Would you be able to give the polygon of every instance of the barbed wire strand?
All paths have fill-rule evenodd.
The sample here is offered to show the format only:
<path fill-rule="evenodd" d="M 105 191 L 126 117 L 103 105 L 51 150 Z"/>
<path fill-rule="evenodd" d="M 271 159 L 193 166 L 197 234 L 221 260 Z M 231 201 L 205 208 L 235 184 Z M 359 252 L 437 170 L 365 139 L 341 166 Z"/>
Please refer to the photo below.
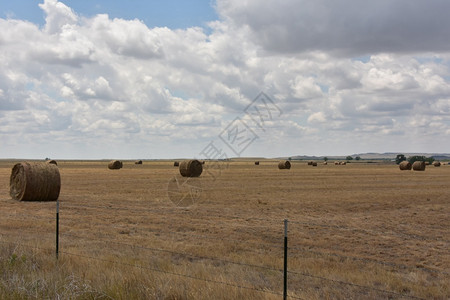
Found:
<path fill-rule="evenodd" d="M 295 250 L 314 254 L 322 256 L 332 256 L 344 259 L 367 262 L 368 263 L 373 263 L 387 266 L 396 267 L 400 269 L 415 270 L 421 270 L 426 271 L 432 273 L 438 273 L 444 275 L 450 275 L 450 273 L 443 271 L 436 270 L 425 267 L 415 268 L 411 266 L 391 262 L 387 262 L 369 258 L 361 257 L 348 256 L 335 253 L 326 253 L 307 249 L 294 247 L 287 248 L 290 250 Z M 326 248 L 322 248 L 320 249 L 329 250 Z"/>
<path fill-rule="evenodd" d="M 230 284 L 225 282 L 217 281 L 195 277 L 194 276 L 177 273 L 162 270 L 154 268 L 139 266 L 116 261 L 114 261 L 103 259 L 81 254 L 76 254 L 64 251 L 58 252 L 74 256 L 78 256 L 92 259 L 111 263 L 115 263 L 128 266 L 142 268 L 173 275 L 185 277 L 194 279 L 201 280 L 212 283 L 223 284 L 240 288 L 253 290 L 262 292 L 266 292 L 271 293 L 275 295 L 282 295 L 275 292 L 248 287 Z M 375 291 L 381 293 L 390 294 L 398 296 L 405 297 L 413 299 L 418 299 L 424 300 L 426 299 L 410 295 L 406 295 L 390 291 L 357 284 L 334 279 L 327 278 L 322 276 L 314 275 L 307 273 L 296 271 L 289 271 L 288 269 L 288 274 L 292 274 L 300 276 L 312 278 L 330 282 L 337 284 L 344 285 L 352 286 L 358 288 Z M 52 249 L 44 248 L 36 246 L 32 246 L 23 244 L 19 244 L 20 246 L 37 249 L 50 252 L 53 251 Z M 1 241 L 0 239 L 0 243 L 15 244 L 17 243 Z M 288 296 L 291 298 L 298 299 L 303 299 L 295 296 Z"/>
<path fill-rule="evenodd" d="M 208 260 L 237 265 L 274 271 L 282 272 L 283 270 L 267 266 L 260 265 L 256 265 L 245 263 L 232 261 L 223 259 L 197 255 L 179 252 L 171 250 L 156 248 L 147 247 L 138 245 L 129 244 L 121 242 L 100 240 L 103 242 L 109 243 L 136 248 L 143 250 L 147 250 L 155 252 L 160 252 L 187 257 L 198 259 Z M 67 236 L 84 239 L 83 238 L 72 234 L 60 234 L 63 236 Z"/>
<path fill-rule="evenodd" d="M 434 240 L 443 242 L 450 243 L 450 240 L 446 240 L 438 238 L 421 236 L 416 234 L 401 233 L 392 231 L 378 231 L 374 230 L 357 228 L 353 228 L 341 225 L 320 224 L 301 221 L 289 220 L 289 223 L 295 224 L 299 224 L 307 226 L 316 227 L 330 228 L 349 231 L 354 231 L 364 233 L 369 233 L 378 235 L 382 235 L 384 236 L 389 235 L 397 237 L 408 237 L 412 239 L 419 240 Z"/>
<path fill-rule="evenodd" d="M 397 296 L 406 297 L 413 299 L 415 299 L 426 300 L 426 299 L 410 295 L 406 295 L 394 292 L 371 287 L 343 281 L 328 278 L 316 275 L 312 275 L 308 273 L 301 272 L 295 271 L 288 271 L 288 274 L 293 274 L 301 276 L 308 277 L 325 281 L 331 282 L 342 285 L 347 285 L 367 290 L 371 290 L 376 291 L 382 293 L 389 294 Z"/>
<path fill-rule="evenodd" d="M 258 292 L 269 293 L 275 295 L 281 296 L 282 294 L 272 291 L 262 289 L 258 289 L 246 286 L 233 284 L 232 283 L 215 280 L 196 277 L 191 275 L 183 274 L 169 271 L 165 271 L 157 268 L 135 265 L 132 264 L 115 261 L 105 259 L 97 258 L 91 256 L 80 254 L 76 254 L 64 251 L 62 251 L 59 253 L 68 255 L 81 257 L 110 263 L 114 263 L 127 266 L 132 267 L 143 269 L 166 274 L 189 278 L 191 279 L 198 280 L 206 282 L 218 284 L 234 287 L 241 289 L 253 290 Z"/>

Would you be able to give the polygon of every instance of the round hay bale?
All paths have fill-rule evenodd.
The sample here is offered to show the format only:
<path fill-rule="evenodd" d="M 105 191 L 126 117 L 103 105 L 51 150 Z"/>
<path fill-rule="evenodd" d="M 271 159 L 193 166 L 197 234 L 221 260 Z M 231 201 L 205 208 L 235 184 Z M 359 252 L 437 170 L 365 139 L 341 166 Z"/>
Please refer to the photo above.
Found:
<path fill-rule="evenodd" d="M 312 166 L 317 166 L 317 162 L 312 162 Z"/>
<path fill-rule="evenodd" d="M 339 164 L 344 165 L 348 164 L 346 163 L 348 162 L 342 162 Z"/>
<path fill-rule="evenodd" d="M 323 165 L 325 165 L 329 164 L 325 161 L 324 163 L 323 161 Z"/>
<path fill-rule="evenodd" d="M 143 165 L 141 164 L 143 164 L 142 160 L 138 160 L 134 162 L 136 163 L 135 164 Z"/>
<path fill-rule="evenodd" d="M 179 162 L 177 161 L 176 160 L 173 164 L 174 167 L 178 167 L 179 166 Z"/>
<path fill-rule="evenodd" d="M 261 163 L 259 161 L 254 161 L 256 162 L 253 164 L 258 165 Z"/>
<path fill-rule="evenodd" d="M 430 165 L 430 163 L 431 162 L 427 161 L 426 160 L 425 165 Z"/>
<path fill-rule="evenodd" d="M 411 170 L 412 166 L 410 162 L 406 161 L 402 161 L 399 165 L 399 169 L 402 170 Z"/>
<path fill-rule="evenodd" d="M 308 163 L 307 161 L 307 165 L 313 165 L 313 161 L 309 161 Z"/>
<path fill-rule="evenodd" d="M 442 164 L 438 161 L 433 162 L 433 165 L 436 167 L 440 167 L 441 165 Z"/>
<path fill-rule="evenodd" d="M 287 161 L 280 161 L 278 164 L 278 168 L 281 169 L 289 169 L 291 168 L 291 164 L 290 162 L 286 160 Z"/>
<path fill-rule="evenodd" d="M 412 165 L 412 169 L 415 171 L 425 171 L 426 165 L 424 161 L 415 161 Z"/>
<path fill-rule="evenodd" d="M 340 163 L 337 161 L 334 162 L 335 165 L 339 165 Z"/>
<path fill-rule="evenodd" d="M 109 162 L 108 167 L 110 169 L 121 169 L 123 167 L 123 163 L 121 161 L 117 160 L 114 160 Z"/>
<path fill-rule="evenodd" d="M 185 160 L 180 163 L 179 168 L 180 174 L 184 177 L 198 177 L 202 174 L 203 169 L 202 165 L 203 163 L 197 160 Z"/>
<path fill-rule="evenodd" d="M 47 160 L 46 163 L 51 164 L 57 165 L 57 162 L 54 160 Z"/>
<path fill-rule="evenodd" d="M 15 164 L 12 170 L 10 180 L 10 195 L 14 200 L 25 201 L 56 201 L 59 196 L 61 186 L 61 182 L 59 170 L 55 164 L 47 163 L 36 163 L 23 162 Z"/>

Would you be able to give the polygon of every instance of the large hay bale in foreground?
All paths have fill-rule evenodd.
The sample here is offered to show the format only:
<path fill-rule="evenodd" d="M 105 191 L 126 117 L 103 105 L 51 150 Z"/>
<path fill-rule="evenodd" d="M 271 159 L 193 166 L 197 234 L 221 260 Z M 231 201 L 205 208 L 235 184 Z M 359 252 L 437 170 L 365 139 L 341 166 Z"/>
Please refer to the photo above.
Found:
<path fill-rule="evenodd" d="M 412 166 L 410 162 L 406 161 L 402 161 L 401 163 L 400 161 L 399 168 L 401 170 L 411 170 Z"/>
<path fill-rule="evenodd" d="M 12 169 L 10 180 L 10 195 L 14 200 L 25 201 L 56 201 L 59 196 L 61 186 L 61 182 L 59 170 L 55 164 L 45 163 L 46 162 L 36 163 L 22 162 L 16 164 Z"/>
<path fill-rule="evenodd" d="M 415 171 L 425 171 L 426 165 L 424 161 L 415 161 L 412 165 L 412 169 Z"/>
<path fill-rule="evenodd" d="M 202 165 L 203 163 L 197 160 L 185 160 L 180 163 L 179 168 L 180 174 L 184 177 L 198 177 L 202 174 L 203 169 Z"/>
<path fill-rule="evenodd" d="M 281 169 L 289 169 L 291 168 L 291 164 L 290 162 L 286 160 L 287 161 L 280 161 L 278 164 L 278 168 Z"/>
<path fill-rule="evenodd" d="M 117 160 L 114 160 L 109 162 L 108 167 L 110 169 L 121 169 L 123 167 L 123 163 L 121 161 Z"/>
<path fill-rule="evenodd" d="M 437 161 L 433 162 L 433 165 L 436 167 L 440 167 L 441 165 L 441 163 Z"/>

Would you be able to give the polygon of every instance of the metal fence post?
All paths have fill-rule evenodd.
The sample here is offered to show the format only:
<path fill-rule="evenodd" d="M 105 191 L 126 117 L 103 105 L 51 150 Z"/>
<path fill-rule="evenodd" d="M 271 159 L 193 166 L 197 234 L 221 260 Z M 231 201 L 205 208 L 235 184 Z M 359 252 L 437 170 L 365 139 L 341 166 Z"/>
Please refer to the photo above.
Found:
<path fill-rule="evenodd" d="M 56 203 L 56 259 L 58 259 L 59 251 L 59 200 L 57 200 Z"/>
<path fill-rule="evenodd" d="M 286 300 L 287 298 L 287 249 L 288 241 L 287 237 L 288 227 L 288 221 L 286 218 L 284 221 L 284 271 L 283 294 L 283 299 Z"/>

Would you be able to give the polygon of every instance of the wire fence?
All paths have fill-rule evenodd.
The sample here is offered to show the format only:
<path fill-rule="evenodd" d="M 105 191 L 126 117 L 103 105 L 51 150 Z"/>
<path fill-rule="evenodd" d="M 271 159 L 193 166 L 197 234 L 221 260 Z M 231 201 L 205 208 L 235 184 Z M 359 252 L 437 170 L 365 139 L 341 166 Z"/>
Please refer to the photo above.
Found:
<path fill-rule="evenodd" d="M 324 224 L 297 220 L 289 220 L 290 227 L 285 229 L 290 243 L 283 245 L 283 221 L 269 218 L 249 217 L 224 213 L 217 210 L 217 215 L 208 210 L 208 222 L 218 222 L 220 228 L 226 228 L 229 220 L 238 221 L 239 224 L 233 224 L 233 229 L 237 231 L 236 236 L 223 236 L 220 231 L 213 233 L 203 230 L 183 232 L 169 227 L 144 227 L 145 234 L 162 245 L 158 247 L 145 245 L 146 238 L 134 239 L 131 235 L 122 241 L 117 241 L 117 234 L 113 233 L 74 229 L 70 226 L 72 221 L 84 222 L 83 217 L 92 216 L 99 210 L 118 213 L 109 217 L 132 218 L 141 217 L 151 221 L 151 214 L 184 215 L 201 221 L 206 217 L 202 213 L 190 214 L 188 210 L 169 208 L 131 208 L 123 206 L 101 205 L 79 205 L 70 203 L 62 205 L 57 212 L 58 226 L 55 234 L 55 212 L 50 209 L 38 215 L 22 213 L 3 213 L 0 225 L 0 244 L 39 250 L 48 255 L 56 252 L 58 260 L 63 256 L 83 258 L 94 261 L 130 267 L 203 282 L 209 284 L 219 285 L 292 299 L 307 299 L 308 289 L 318 289 L 307 285 L 307 280 L 321 281 L 320 287 L 324 285 L 351 289 L 357 295 L 368 293 L 389 297 L 411 299 L 422 299 L 409 290 L 401 292 L 355 282 L 341 278 L 336 273 L 326 276 L 308 267 L 301 268 L 308 255 L 320 257 L 326 265 L 331 257 L 345 263 L 349 261 L 367 265 L 365 272 L 370 270 L 372 265 L 377 265 L 381 268 L 388 267 L 397 272 L 425 272 L 448 278 L 449 272 L 424 266 L 418 268 L 413 265 L 404 264 L 381 260 L 376 258 L 346 255 L 329 248 L 311 247 L 298 240 L 298 233 L 316 229 L 331 229 L 346 232 L 368 235 L 402 237 L 413 241 L 437 241 L 448 245 L 448 240 L 393 231 L 380 231 L 357 228 L 343 225 Z M 202 276 L 160 267 L 156 264 L 148 265 L 142 258 L 131 264 L 119 256 L 115 259 L 105 258 L 112 253 L 114 247 L 120 250 L 128 248 L 134 251 L 152 253 L 151 257 L 172 262 L 176 260 L 188 265 L 198 262 L 209 262 L 209 265 L 231 270 L 235 267 L 240 268 L 245 272 L 262 273 L 268 286 L 257 286 L 245 281 L 239 283 L 234 280 L 219 280 L 212 277 Z M 248 253 L 252 255 L 235 255 L 232 249 L 221 253 L 225 257 L 219 257 L 213 254 L 206 255 L 197 253 L 195 246 L 200 240 L 211 247 L 221 246 L 225 243 L 239 248 L 240 253 Z M 89 247 L 84 247 L 94 243 L 102 243 L 109 246 L 101 247 L 103 254 L 89 252 Z M 245 229 L 245 234 L 257 236 L 255 240 L 242 239 L 241 227 Z M 284 270 L 287 277 L 287 295 L 282 292 Z M 286 270 L 283 266 L 283 252 L 286 248 L 285 257 L 289 261 Z M 24 222 L 37 225 L 35 230 L 33 226 L 23 229 Z M 54 248 L 48 246 L 56 234 L 56 244 Z M 137 225 L 155 225 L 149 221 Z M 16 234 L 18 230 L 26 230 L 26 234 Z M 45 238 L 47 247 L 40 244 Z M 128 226 L 119 222 L 118 226 Z M 177 245 L 177 239 L 182 241 Z"/>

